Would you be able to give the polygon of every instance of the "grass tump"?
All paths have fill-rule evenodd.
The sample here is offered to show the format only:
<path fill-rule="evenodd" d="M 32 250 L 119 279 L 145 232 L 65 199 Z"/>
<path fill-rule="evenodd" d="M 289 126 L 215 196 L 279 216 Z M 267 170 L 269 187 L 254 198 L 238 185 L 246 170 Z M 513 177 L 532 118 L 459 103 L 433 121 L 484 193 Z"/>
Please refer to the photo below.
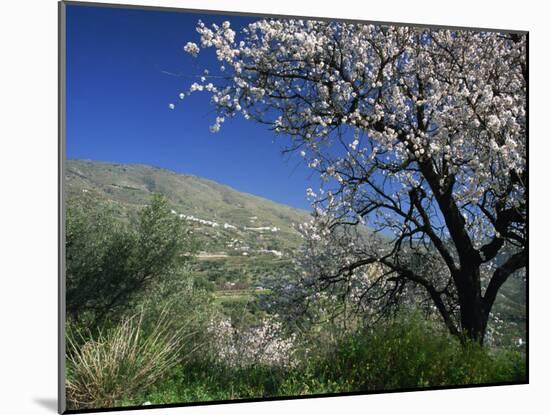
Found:
<path fill-rule="evenodd" d="M 179 362 L 182 343 L 179 332 L 169 332 L 167 321 L 163 315 L 149 331 L 145 332 L 142 327 L 144 312 L 125 319 L 117 326 L 106 332 L 100 332 L 96 338 L 85 338 L 81 333 L 68 335 L 67 367 L 68 373 L 66 382 L 67 398 L 69 408 L 102 408 L 115 406 L 121 402 L 131 400 L 142 393 L 159 380 L 173 367 Z"/>

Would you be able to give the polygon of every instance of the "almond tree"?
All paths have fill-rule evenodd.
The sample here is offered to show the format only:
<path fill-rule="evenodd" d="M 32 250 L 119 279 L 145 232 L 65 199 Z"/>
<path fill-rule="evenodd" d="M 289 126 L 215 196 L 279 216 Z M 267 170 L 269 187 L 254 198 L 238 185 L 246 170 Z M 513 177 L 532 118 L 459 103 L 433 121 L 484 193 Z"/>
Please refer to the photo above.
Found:
<path fill-rule="evenodd" d="M 181 99 L 196 91 L 208 91 L 218 114 L 211 130 L 216 133 L 225 120 L 238 115 L 264 124 L 275 132 L 293 137 L 289 151 L 298 152 L 310 168 L 318 172 L 324 183 L 320 190 L 307 189 L 316 213 L 308 232 L 312 240 L 333 253 L 334 262 L 329 270 L 316 269 L 315 275 L 322 288 L 359 278 L 375 262 L 384 270 L 376 278 L 368 277 L 358 298 L 369 299 L 368 290 L 375 285 L 383 288 L 377 300 L 391 301 L 407 287 L 420 288 L 431 301 L 452 334 L 483 342 L 490 311 L 501 286 L 513 273 L 527 266 L 527 232 L 526 105 L 527 99 L 526 34 L 406 27 L 324 21 L 263 19 L 248 25 L 237 34 L 226 20 L 221 26 L 198 23 L 199 44 L 188 42 L 183 49 L 195 56 L 208 47 L 214 50 L 221 66 L 179 95 Z M 391 242 L 376 246 L 359 242 L 341 229 L 357 228 L 363 223 Z M 431 272 L 419 271 L 419 262 L 431 265 Z"/>

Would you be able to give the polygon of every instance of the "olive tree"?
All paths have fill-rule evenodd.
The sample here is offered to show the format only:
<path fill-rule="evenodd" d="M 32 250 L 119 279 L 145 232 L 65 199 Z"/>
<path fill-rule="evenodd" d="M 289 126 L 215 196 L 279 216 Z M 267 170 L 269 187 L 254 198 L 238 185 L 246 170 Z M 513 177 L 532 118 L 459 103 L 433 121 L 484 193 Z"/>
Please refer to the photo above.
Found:
<path fill-rule="evenodd" d="M 193 243 L 188 234 L 184 224 L 176 215 L 172 214 L 164 197 L 157 195 L 152 198 L 150 204 L 141 210 L 135 223 L 129 224 L 115 214 L 113 209 L 90 197 L 85 197 L 68 203 L 66 224 L 66 303 L 67 315 L 74 321 L 95 327 L 107 318 L 118 320 L 140 295 L 154 284 L 161 282 L 180 270 L 193 248 Z"/>

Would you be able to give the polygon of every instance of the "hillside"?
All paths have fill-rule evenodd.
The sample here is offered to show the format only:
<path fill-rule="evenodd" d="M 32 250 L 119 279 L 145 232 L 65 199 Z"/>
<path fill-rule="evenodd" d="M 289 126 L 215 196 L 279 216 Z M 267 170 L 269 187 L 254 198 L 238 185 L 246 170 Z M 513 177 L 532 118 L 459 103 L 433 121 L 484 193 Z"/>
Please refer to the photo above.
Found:
<path fill-rule="evenodd" d="M 283 270 L 289 261 L 289 254 L 300 246 L 301 238 L 297 230 L 297 225 L 310 219 L 308 212 L 283 205 L 249 194 L 238 191 L 210 180 L 190 175 L 178 174 L 168 170 L 144 165 L 132 164 L 119 164 L 79 160 L 68 160 L 66 167 L 66 195 L 69 202 L 85 193 L 115 206 L 123 219 L 129 218 L 149 202 L 153 193 L 161 193 L 167 198 L 173 213 L 187 222 L 199 244 L 199 262 L 197 271 L 218 288 L 228 288 L 247 287 L 258 282 L 273 269 Z"/>
<path fill-rule="evenodd" d="M 66 188 L 69 199 L 82 192 L 93 192 L 99 197 L 118 204 L 130 213 L 144 206 L 150 199 L 152 193 L 161 193 L 167 197 L 174 212 L 191 225 L 201 229 L 203 234 L 209 235 L 206 241 L 205 252 L 221 254 L 225 253 L 229 254 L 246 252 L 245 246 L 250 245 L 251 249 L 281 250 L 294 249 L 299 242 L 299 236 L 296 230 L 297 225 L 309 219 L 308 213 L 249 194 L 240 192 L 210 180 L 194 176 L 178 174 L 168 170 L 142 165 L 115 164 L 92 161 L 68 160 L 66 171 Z"/>

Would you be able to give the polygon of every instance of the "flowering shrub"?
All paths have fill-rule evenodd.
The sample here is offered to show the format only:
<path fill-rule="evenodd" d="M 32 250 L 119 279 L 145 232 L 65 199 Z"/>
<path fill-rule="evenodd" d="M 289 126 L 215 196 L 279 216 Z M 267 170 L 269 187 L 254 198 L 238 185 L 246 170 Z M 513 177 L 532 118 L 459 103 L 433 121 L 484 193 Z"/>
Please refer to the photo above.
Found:
<path fill-rule="evenodd" d="M 218 320 L 212 320 L 207 330 L 212 337 L 212 347 L 216 360 L 220 363 L 232 367 L 268 366 L 273 367 L 292 367 L 295 363 L 293 358 L 295 338 L 295 334 L 284 336 L 281 323 L 277 320 L 275 315 L 264 319 L 257 325 L 244 330 L 238 330 L 231 324 L 231 320 L 223 318 Z"/>

